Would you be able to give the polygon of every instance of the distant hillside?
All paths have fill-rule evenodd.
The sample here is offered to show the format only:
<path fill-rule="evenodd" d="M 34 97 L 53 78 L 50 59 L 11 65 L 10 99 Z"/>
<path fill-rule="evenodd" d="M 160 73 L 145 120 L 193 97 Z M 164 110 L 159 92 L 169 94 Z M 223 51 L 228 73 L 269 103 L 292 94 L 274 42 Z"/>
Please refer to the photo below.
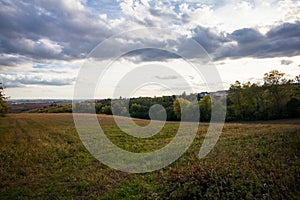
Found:
<path fill-rule="evenodd" d="M 53 109 L 56 107 L 65 107 L 65 106 L 71 109 L 71 100 L 64 100 L 40 99 L 13 99 L 8 101 L 8 103 L 10 107 L 10 112 L 13 113 L 32 112 L 46 112 L 49 108 L 49 112 L 53 112 L 57 109 Z M 72 112 L 71 110 L 63 109 L 59 109 L 56 111 L 63 112 Z"/>

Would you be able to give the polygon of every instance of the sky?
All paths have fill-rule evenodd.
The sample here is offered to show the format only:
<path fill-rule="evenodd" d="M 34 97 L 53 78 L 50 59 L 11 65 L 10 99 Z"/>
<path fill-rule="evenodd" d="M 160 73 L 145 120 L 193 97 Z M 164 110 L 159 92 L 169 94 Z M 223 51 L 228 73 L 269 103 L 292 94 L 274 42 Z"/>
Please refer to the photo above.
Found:
<path fill-rule="evenodd" d="M 185 52 L 188 59 L 216 68 L 220 77 L 220 82 L 225 89 L 237 80 L 243 82 L 262 83 L 264 73 L 274 70 L 284 71 L 286 79 L 292 79 L 300 73 L 300 0 L 286 0 L 282 1 L 274 0 L 205 0 L 201 1 L 189 0 L 169 0 L 161 1 L 139 0 L 35 0 L 28 1 L 22 0 L 0 0 L 0 80 L 4 85 L 6 95 L 13 99 L 69 99 L 73 98 L 75 85 L 79 74 L 89 58 L 94 58 L 94 66 L 107 67 L 106 73 L 101 84 L 96 87 L 94 94 L 95 98 L 102 98 L 111 97 L 120 80 L 134 69 L 147 66 L 165 66 L 176 71 L 163 74 L 150 73 L 158 80 L 170 85 L 169 90 L 163 87 L 149 84 L 136 88 L 130 95 L 143 96 L 158 96 L 186 92 L 199 92 L 210 89 L 205 86 L 205 78 L 198 76 L 189 63 L 176 53 Z M 207 53 L 205 59 L 184 43 L 191 39 L 195 40 Z M 168 33 L 164 35 L 148 32 L 151 27 L 167 29 Z M 101 55 L 94 56 L 95 49 L 101 48 L 101 44 L 106 41 L 109 45 Z M 131 31 L 143 29 L 142 34 L 125 34 Z M 186 80 L 193 85 L 192 90 L 181 83 Z M 116 51 L 123 53 L 119 58 L 112 58 Z M 128 48 L 137 50 L 126 52 Z M 113 63 L 108 66 L 102 63 Z"/>

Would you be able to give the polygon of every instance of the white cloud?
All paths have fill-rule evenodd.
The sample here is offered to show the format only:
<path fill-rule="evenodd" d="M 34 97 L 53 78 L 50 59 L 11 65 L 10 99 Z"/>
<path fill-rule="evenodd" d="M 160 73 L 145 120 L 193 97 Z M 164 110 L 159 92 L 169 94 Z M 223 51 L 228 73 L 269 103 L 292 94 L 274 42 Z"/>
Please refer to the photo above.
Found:
<path fill-rule="evenodd" d="M 58 54 L 62 52 L 63 47 L 56 42 L 49 40 L 51 39 L 45 38 L 41 38 L 43 39 L 39 39 L 36 43 L 37 49 L 37 51 L 41 50 L 45 50 L 46 51 L 54 54 Z"/>
<path fill-rule="evenodd" d="M 286 0 L 282 1 L 272 0 L 263 1 L 229 0 L 224 1 L 212 0 L 197 1 L 189 0 L 150 1 L 146 0 L 125 0 L 119 1 L 121 7 L 116 7 L 116 11 L 121 13 L 115 18 L 111 18 L 110 11 L 97 13 L 87 7 L 88 2 L 84 0 L 36 0 L 29 2 L 3 0 L 0 4 L 0 16 L 1 22 L 0 45 L 0 74 L 3 79 L 10 81 L 11 85 L 31 87 L 31 91 L 26 87 L 21 90 L 8 88 L 8 92 L 13 97 L 25 97 L 27 92 L 29 97 L 50 96 L 71 97 L 71 87 L 63 84 L 71 84 L 79 69 L 70 65 L 79 66 L 84 62 L 80 59 L 87 55 L 98 43 L 115 34 L 123 31 L 152 26 L 169 28 L 173 31 L 165 37 L 158 37 L 144 33 L 142 37 L 136 35 L 126 38 L 121 35 L 111 47 L 107 49 L 107 55 L 103 55 L 102 59 L 108 59 L 111 51 L 122 51 L 126 45 L 133 47 L 142 45 L 160 48 L 168 48 L 174 50 L 183 50 L 181 44 L 182 40 L 176 36 L 175 32 L 185 36 L 198 38 L 202 45 L 206 44 L 211 54 L 215 51 L 220 61 L 226 64 L 218 66 L 226 83 L 232 83 L 235 79 L 244 80 L 261 76 L 270 69 L 279 69 L 292 76 L 299 73 L 299 62 L 298 51 L 294 51 L 299 41 L 298 36 L 291 36 L 293 42 L 289 43 L 290 36 L 279 33 L 289 27 L 275 27 L 287 22 L 294 23 L 289 29 L 297 29 L 295 21 L 300 21 L 300 1 Z M 132 58 L 131 63 L 129 58 L 122 60 L 122 64 L 135 64 L 142 63 L 147 59 L 151 64 L 158 54 L 151 53 L 146 56 Z M 160 59 L 170 65 L 181 68 L 185 77 L 191 77 L 194 75 L 185 72 L 182 63 L 175 59 L 163 59 L 165 55 L 160 55 Z M 244 39 L 255 38 L 254 30 L 260 31 L 262 39 L 251 45 L 243 43 Z M 257 47 L 265 47 L 271 52 L 255 51 Z M 42 64 L 50 66 L 49 68 L 32 68 L 37 64 Z M 186 47 L 185 52 L 196 57 L 196 53 Z M 281 60 L 293 61 L 288 65 L 280 65 Z M 271 29 L 277 37 L 270 37 L 266 33 Z M 123 70 L 121 63 L 115 71 L 115 75 Z M 50 87 L 51 83 L 56 88 L 61 84 L 59 92 Z M 222 60 L 226 57 L 236 57 L 236 60 Z M 175 82 L 175 86 L 181 91 L 180 82 Z M 274 57 L 260 59 L 246 58 L 251 57 Z M 193 84 L 197 85 L 200 80 L 195 78 Z M 238 29 L 235 36 L 230 34 Z M 111 76 L 111 81 L 118 77 Z M 45 93 L 42 88 L 50 92 Z M 281 48 L 284 43 L 286 48 Z M 275 34 L 281 34 L 280 38 Z M 205 44 L 202 38 L 206 38 Z M 294 31 L 290 30 L 289 34 Z"/>
<path fill-rule="evenodd" d="M 264 33 L 268 31 L 272 26 L 280 24 L 284 22 L 294 22 L 300 20 L 300 14 L 299 16 L 300 6 L 300 1 L 293 1 L 289 0 L 285 1 L 276 1 L 272 0 L 266 1 L 250 1 L 230 0 L 222 5 L 214 6 L 214 4 L 206 5 L 202 5 L 197 8 L 189 6 L 187 3 L 180 5 L 181 17 L 184 22 L 183 26 L 190 28 L 200 25 L 207 27 L 217 28 L 220 32 L 225 31 L 230 33 L 238 29 L 245 28 L 256 28 Z"/>
<path fill-rule="evenodd" d="M 266 58 L 260 59 L 248 58 L 244 58 L 233 60 L 228 59 L 224 61 L 215 63 L 223 80 L 227 83 L 225 87 L 229 87 L 236 79 L 243 83 L 249 81 L 253 83 L 263 83 L 263 75 L 268 72 L 272 70 L 278 70 L 285 73 L 285 78 L 290 79 L 294 79 L 296 75 L 299 75 L 300 71 L 298 66 L 300 62 L 300 56 L 295 56 L 293 57 L 288 57 Z M 281 65 L 281 60 L 288 60 L 293 62 L 287 66 L 285 65 Z"/>

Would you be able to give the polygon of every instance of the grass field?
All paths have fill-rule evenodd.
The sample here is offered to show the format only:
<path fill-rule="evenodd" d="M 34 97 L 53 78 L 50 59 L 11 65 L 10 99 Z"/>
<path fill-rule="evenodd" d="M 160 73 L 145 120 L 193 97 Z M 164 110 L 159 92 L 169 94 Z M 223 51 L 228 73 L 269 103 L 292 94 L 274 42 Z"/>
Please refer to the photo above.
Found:
<path fill-rule="evenodd" d="M 227 123 L 217 144 L 213 150 L 206 158 L 199 160 L 197 155 L 209 124 L 201 124 L 196 139 L 186 153 L 178 160 L 166 168 L 151 173 L 139 174 L 130 174 L 114 170 L 102 164 L 90 155 L 81 142 L 75 129 L 72 114 L 11 114 L 0 119 L 0 199 L 30 199 L 34 198 L 43 199 L 83 199 L 87 198 L 94 199 L 300 199 L 300 119 L 249 123 Z M 109 138 L 116 144 L 124 149 L 136 152 L 150 151 L 161 148 L 172 139 L 178 127 L 178 123 L 167 123 L 163 130 L 152 138 L 146 140 L 136 139 L 121 132 L 110 116 L 101 116 L 100 121 Z M 146 125 L 148 121 L 136 120 L 139 125 Z"/>

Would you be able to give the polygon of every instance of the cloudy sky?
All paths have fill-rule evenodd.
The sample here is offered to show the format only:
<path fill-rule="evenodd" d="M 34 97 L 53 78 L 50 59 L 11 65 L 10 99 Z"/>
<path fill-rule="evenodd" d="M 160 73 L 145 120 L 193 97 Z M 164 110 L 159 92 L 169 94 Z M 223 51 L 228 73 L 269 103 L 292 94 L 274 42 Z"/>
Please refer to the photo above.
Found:
<path fill-rule="evenodd" d="M 94 95 L 98 98 L 108 97 L 120 78 L 127 73 L 126 69 L 131 67 L 136 68 L 140 66 L 161 65 L 172 67 L 184 78 L 192 82 L 197 90 L 206 90 L 203 80 L 197 78 L 180 56 L 168 51 L 168 48 L 189 52 L 189 59 L 199 60 L 204 59 L 182 44 L 187 39 L 193 39 L 205 49 L 210 60 L 206 61 L 217 68 L 225 88 L 236 80 L 258 83 L 262 81 L 263 74 L 271 70 L 276 69 L 285 73 L 287 78 L 291 79 L 300 74 L 300 1 L 296 0 L 243 0 L 176 0 L 160 1 L 138 0 L 23 0 L 0 0 L 0 80 L 6 87 L 6 94 L 13 99 L 24 98 L 72 98 L 77 75 L 92 50 L 104 41 L 116 35 L 111 45 L 104 54 L 97 55 L 97 66 L 112 59 L 110 52 L 120 51 L 124 53 L 124 47 L 136 48 L 139 50 L 128 52 L 118 59 L 114 59 L 101 91 Z M 128 38 L 124 32 L 148 27 L 166 28 L 171 32 L 165 37 L 153 37 L 145 31 L 143 37 L 134 38 Z M 182 79 L 170 73 L 169 75 L 154 76 L 159 80 L 167 80 L 175 86 L 171 89 L 177 93 L 185 90 L 181 83 Z M 147 96 L 169 94 L 161 87 L 151 87 L 142 89 L 138 94 Z M 140 44 L 155 48 L 138 49 Z"/>

